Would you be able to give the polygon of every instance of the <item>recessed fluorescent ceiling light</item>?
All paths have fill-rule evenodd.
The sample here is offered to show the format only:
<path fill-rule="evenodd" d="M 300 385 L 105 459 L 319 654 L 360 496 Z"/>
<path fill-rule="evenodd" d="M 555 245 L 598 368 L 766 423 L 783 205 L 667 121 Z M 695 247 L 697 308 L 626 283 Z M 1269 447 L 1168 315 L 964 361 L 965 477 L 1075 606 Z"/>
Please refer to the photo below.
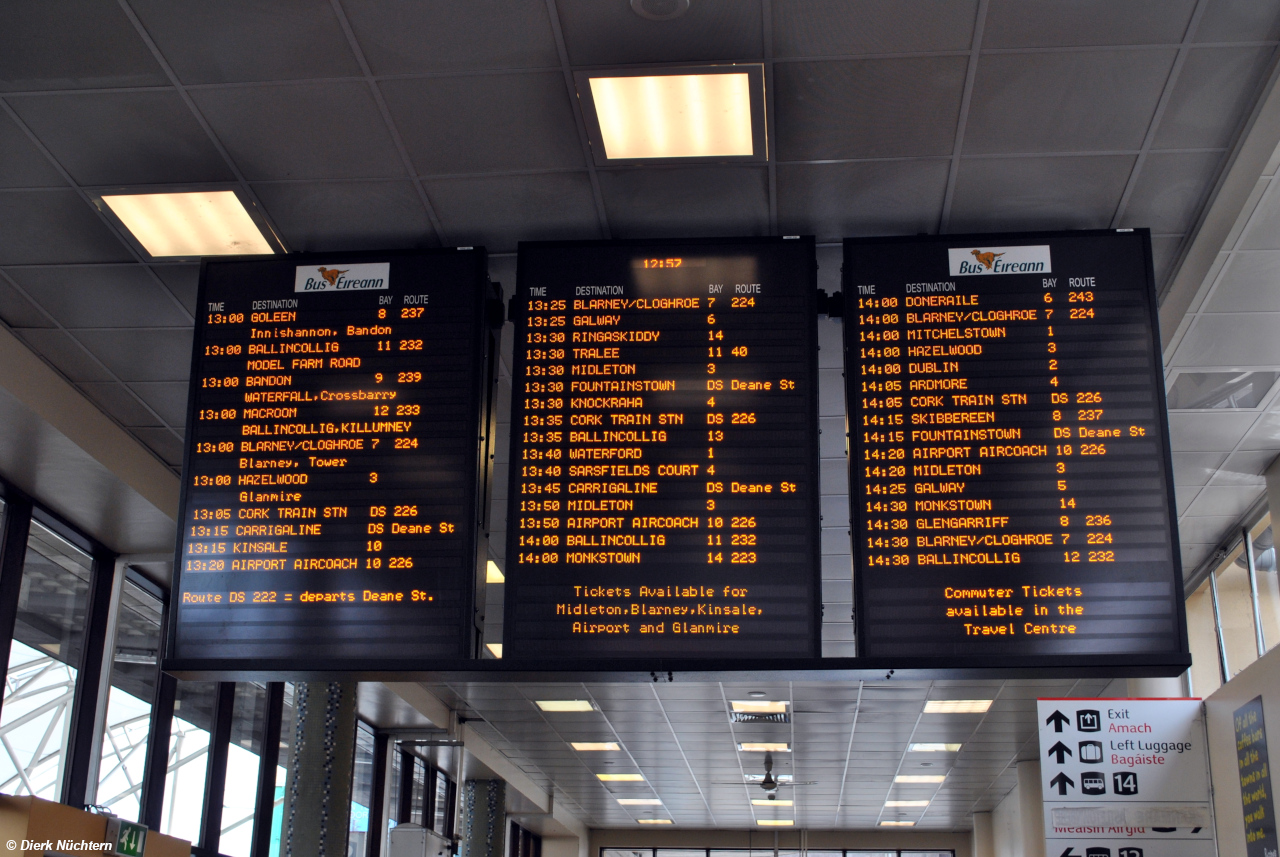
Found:
<path fill-rule="evenodd" d="M 641 824 L 673 824 L 673 821 L 669 819 L 637 819 L 637 822 Z"/>
<path fill-rule="evenodd" d="M 994 700 L 967 700 L 957 699 L 955 700 L 928 700 L 924 707 L 924 713 L 986 713 Z"/>
<path fill-rule="evenodd" d="M 619 774 L 601 773 L 596 775 L 600 781 L 609 782 L 637 782 L 645 780 L 643 775 L 638 773 Z"/>
<path fill-rule="evenodd" d="M 657 158 L 747 156 L 754 155 L 752 134 L 750 86 L 748 73 L 724 73 L 590 78 L 590 86 L 607 158 L 611 160 Z"/>
<path fill-rule="evenodd" d="M 594 707 L 589 700 L 578 700 L 537 700 L 536 704 L 542 711 L 551 712 L 586 712 L 593 711 Z"/>
<path fill-rule="evenodd" d="M 788 701 L 748 700 L 735 700 L 730 702 L 733 711 L 739 713 L 766 714 L 775 713 L 787 713 Z"/>
<path fill-rule="evenodd" d="M 898 783 L 942 783 L 945 779 L 945 775 L 898 775 L 893 782 Z"/>
<path fill-rule="evenodd" d="M 620 805 L 629 806 L 653 806 L 662 805 L 662 800 L 655 798 L 620 798 L 616 800 Z"/>
<path fill-rule="evenodd" d="M 491 583 L 496 584 L 505 582 L 505 577 L 499 567 L 493 560 L 488 560 L 486 570 L 486 583 Z"/>
<path fill-rule="evenodd" d="M 794 826 L 794 820 L 782 819 L 757 819 L 757 825 L 762 826 L 775 826 L 779 827 L 784 826 Z"/>
<path fill-rule="evenodd" d="M 931 802 L 927 800 L 890 800 L 885 802 L 885 807 L 927 807 Z"/>
<path fill-rule="evenodd" d="M 570 742 L 574 750 L 581 751 L 616 751 L 620 750 L 619 744 L 615 742 Z"/>
<path fill-rule="evenodd" d="M 783 742 L 745 742 L 737 744 L 740 751 L 755 752 L 791 752 L 790 744 Z"/>
<path fill-rule="evenodd" d="M 793 806 L 794 801 L 787 799 L 779 799 L 775 800 L 763 799 L 752 799 L 752 804 L 758 806 L 772 806 L 789 807 Z"/>
<path fill-rule="evenodd" d="M 503 654 L 503 644 L 499 643 L 487 643 L 486 647 L 494 656 L 496 658 L 501 659 Z"/>
<path fill-rule="evenodd" d="M 908 827 L 916 825 L 914 821 L 883 821 L 879 822 L 879 826 L 897 826 Z"/>
<path fill-rule="evenodd" d="M 152 257 L 181 257 L 252 254 L 270 254 L 274 251 L 233 191 L 123 195 L 105 195 L 101 198 Z"/>
<path fill-rule="evenodd" d="M 909 752 L 958 752 L 963 745 L 959 743 L 913 743 L 909 745 Z"/>

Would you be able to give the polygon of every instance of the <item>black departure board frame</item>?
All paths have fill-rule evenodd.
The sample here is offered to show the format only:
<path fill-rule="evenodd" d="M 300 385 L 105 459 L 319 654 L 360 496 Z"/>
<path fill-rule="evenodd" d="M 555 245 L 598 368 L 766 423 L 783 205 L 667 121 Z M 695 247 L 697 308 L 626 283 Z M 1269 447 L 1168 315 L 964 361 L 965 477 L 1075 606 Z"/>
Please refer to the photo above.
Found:
<path fill-rule="evenodd" d="M 746 658 L 817 658 L 821 623 L 817 386 L 816 267 L 813 238 L 694 239 L 520 243 L 514 308 L 515 338 L 503 660 L 557 664 L 585 660 L 715 661 L 740 670 Z"/>
<path fill-rule="evenodd" d="M 492 364 L 501 304 L 489 283 L 484 248 L 217 258 L 202 260 L 192 361 L 177 548 L 164 669 L 184 678 L 332 675 L 395 673 L 474 656 L 479 536 L 485 522 L 492 441 Z"/>
<path fill-rule="evenodd" d="M 1139 668 L 1172 674 L 1190 664 L 1157 309 L 1148 229 L 847 239 L 844 244 L 845 356 L 856 627 L 860 658 L 946 667 Z"/>

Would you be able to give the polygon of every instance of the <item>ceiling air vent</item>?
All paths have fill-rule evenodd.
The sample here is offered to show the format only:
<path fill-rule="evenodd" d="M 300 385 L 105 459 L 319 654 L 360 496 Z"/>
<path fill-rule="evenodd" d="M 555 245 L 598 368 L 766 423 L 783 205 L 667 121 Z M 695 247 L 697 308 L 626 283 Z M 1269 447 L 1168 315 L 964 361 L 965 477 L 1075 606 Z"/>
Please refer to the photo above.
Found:
<path fill-rule="evenodd" d="M 790 723 L 790 715 L 787 713 L 756 713 L 736 711 L 731 713 L 732 722 L 741 723 Z"/>

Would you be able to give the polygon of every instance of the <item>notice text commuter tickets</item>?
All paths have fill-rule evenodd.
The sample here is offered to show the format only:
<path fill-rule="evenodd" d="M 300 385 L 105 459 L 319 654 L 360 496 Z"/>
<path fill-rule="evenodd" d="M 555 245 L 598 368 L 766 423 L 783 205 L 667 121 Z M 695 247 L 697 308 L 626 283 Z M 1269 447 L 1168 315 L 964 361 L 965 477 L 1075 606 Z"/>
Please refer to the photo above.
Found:
<path fill-rule="evenodd" d="M 525 243 L 519 248 L 512 419 L 510 506 L 506 571 L 505 658 L 558 659 L 645 656 L 680 658 L 811 657 L 815 654 L 818 543 L 815 264 L 812 238 L 685 241 Z"/>
<path fill-rule="evenodd" d="M 1168 435 L 1148 233 L 1142 230 L 846 240 L 844 268 L 846 373 L 859 654 L 869 656 L 976 657 L 1052 663 L 1055 656 L 1094 656 L 1096 662 L 1171 664 L 1187 660 L 1179 554 L 1175 525 Z"/>
<path fill-rule="evenodd" d="M 202 271 L 193 359 L 175 602 L 177 613 L 167 655 L 185 669 L 216 661 L 356 669 L 358 664 L 419 665 L 425 657 L 468 657 L 475 567 L 482 406 L 487 399 L 484 310 L 487 267 L 482 249 L 295 257 L 275 259 L 207 260 Z"/>

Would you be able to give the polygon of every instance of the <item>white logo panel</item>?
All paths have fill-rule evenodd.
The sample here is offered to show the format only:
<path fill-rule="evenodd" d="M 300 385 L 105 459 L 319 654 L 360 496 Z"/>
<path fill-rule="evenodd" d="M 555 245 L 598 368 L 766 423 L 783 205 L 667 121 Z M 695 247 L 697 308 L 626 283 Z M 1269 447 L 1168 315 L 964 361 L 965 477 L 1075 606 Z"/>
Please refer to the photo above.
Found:
<path fill-rule="evenodd" d="M 1007 247 L 972 247 L 948 249 L 950 272 L 952 276 L 1014 274 L 1036 274 L 1051 273 L 1050 245 L 1026 245 Z"/>
<path fill-rule="evenodd" d="M 297 266 L 295 277 L 295 292 L 361 291 L 368 290 L 384 290 L 389 288 L 389 263 L 364 263 L 364 264 Z"/>

